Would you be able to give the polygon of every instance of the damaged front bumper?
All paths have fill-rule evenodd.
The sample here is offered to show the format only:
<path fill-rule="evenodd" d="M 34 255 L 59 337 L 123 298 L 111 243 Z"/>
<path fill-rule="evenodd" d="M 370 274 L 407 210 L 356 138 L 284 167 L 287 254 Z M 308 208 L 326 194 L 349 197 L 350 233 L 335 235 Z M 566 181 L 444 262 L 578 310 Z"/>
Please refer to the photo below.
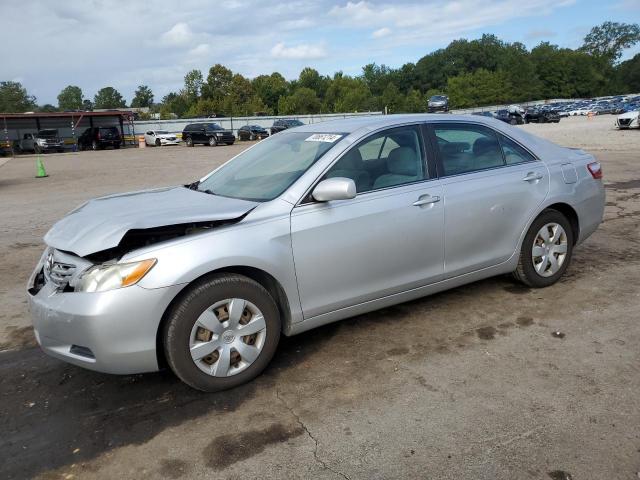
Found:
<path fill-rule="evenodd" d="M 162 317 L 169 304 L 181 289 L 181 285 L 151 289 L 144 288 L 137 285 L 101 292 L 75 292 L 62 289 L 52 281 L 40 275 L 48 258 L 49 249 L 43 256 L 28 285 L 28 301 L 36 338 L 39 344 L 48 355 L 76 365 L 101 372 L 117 374 L 129 374 L 155 371 L 159 370 L 156 341 L 158 328 Z"/>

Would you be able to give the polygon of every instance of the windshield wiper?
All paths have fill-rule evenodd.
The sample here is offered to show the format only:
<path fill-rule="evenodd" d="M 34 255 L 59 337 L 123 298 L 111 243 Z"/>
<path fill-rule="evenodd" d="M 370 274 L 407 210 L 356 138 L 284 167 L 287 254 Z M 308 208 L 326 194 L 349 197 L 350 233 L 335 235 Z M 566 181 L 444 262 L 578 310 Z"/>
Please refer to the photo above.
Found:
<path fill-rule="evenodd" d="M 185 187 L 192 190 L 196 190 L 200 183 L 200 180 L 198 180 L 194 182 L 189 184 L 185 185 Z"/>

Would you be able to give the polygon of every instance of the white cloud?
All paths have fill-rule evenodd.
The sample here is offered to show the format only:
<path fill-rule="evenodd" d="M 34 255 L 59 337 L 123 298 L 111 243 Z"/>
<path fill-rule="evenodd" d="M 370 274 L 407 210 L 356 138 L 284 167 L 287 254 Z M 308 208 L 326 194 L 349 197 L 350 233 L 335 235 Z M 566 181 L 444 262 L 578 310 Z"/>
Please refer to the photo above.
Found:
<path fill-rule="evenodd" d="M 284 42 L 278 42 L 271 50 L 271 56 L 275 58 L 288 59 L 302 59 L 306 60 L 311 59 L 317 59 L 326 57 L 327 53 L 323 45 L 299 44 L 295 46 L 287 47 Z"/>
<path fill-rule="evenodd" d="M 382 27 L 382 28 L 376 30 L 372 32 L 372 38 L 381 38 L 389 35 L 393 32 L 390 28 L 386 27 Z"/>
<path fill-rule="evenodd" d="M 193 33 L 189 25 L 183 22 L 178 22 L 170 29 L 161 35 L 161 40 L 164 45 L 171 46 L 182 46 L 188 44 L 193 38 Z"/>
<path fill-rule="evenodd" d="M 338 22 L 346 27 L 365 29 L 377 28 L 376 32 L 382 31 L 386 28 L 395 30 L 394 39 L 398 44 L 417 43 L 422 40 L 433 40 L 447 38 L 467 32 L 499 24 L 522 17 L 546 14 L 557 8 L 573 4 L 577 0 L 530 0 L 526 2 L 507 0 L 460 0 L 452 1 L 438 0 L 415 3 L 388 2 L 374 4 L 365 0 L 355 2 L 349 1 L 341 6 L 334 6 L 329 12 Z"/>

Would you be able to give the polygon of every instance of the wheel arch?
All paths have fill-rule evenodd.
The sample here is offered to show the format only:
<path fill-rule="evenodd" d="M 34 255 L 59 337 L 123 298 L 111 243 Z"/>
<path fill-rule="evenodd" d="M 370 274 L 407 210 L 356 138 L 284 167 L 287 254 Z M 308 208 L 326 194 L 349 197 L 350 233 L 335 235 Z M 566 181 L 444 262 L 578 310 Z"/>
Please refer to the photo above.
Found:
<path fill-rule="evenodd" d="M 558 203 L 554 203 L 545 207 L 545 211 L 546 210 L 550 209 L 558 211 L 564 215 L 568 220 L 571 226 L 573 237 L 573 242 L 574 246 L 577 242 L 580 234 L 580 229 L 579 218 L 577 213 L 575 209 L 567 203 L 559 202 Z"/>
<path fill-rule="evenodd" d="M 274 300 L 282 316 L 282 331 L 285 331 L 292 321 L 292 315 L 289 300 L 284 289 L 278 280 L 266 271 L 252 266 L 237 265 L 233 266 L 224 267 L 210 271 L 194 279 L 185 285 L 171 301 L 165 310 L 158 325 L 156 333 L 156 355 L 159 369 L 169 368 L 165 355 L 162 334 L 170 312 L 174 305 L 182 299 L 186 294 L 190 286 L 203 279 L 212 276 L 223 274 L 229 274 L 233 273 L 245 276 L 255 281 L 267 290 Z"/>

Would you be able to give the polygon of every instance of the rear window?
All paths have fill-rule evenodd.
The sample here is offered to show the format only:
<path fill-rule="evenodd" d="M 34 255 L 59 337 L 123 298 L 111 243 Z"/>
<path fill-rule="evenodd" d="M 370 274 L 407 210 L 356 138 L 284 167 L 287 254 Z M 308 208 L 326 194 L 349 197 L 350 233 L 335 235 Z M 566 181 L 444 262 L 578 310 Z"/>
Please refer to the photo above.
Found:
<path fill-rule="evenodd" d="M 101 134 L 104 133 L 118 134 L 118 131 L 116 127 L 99 127 L 99 131 Z"/>

